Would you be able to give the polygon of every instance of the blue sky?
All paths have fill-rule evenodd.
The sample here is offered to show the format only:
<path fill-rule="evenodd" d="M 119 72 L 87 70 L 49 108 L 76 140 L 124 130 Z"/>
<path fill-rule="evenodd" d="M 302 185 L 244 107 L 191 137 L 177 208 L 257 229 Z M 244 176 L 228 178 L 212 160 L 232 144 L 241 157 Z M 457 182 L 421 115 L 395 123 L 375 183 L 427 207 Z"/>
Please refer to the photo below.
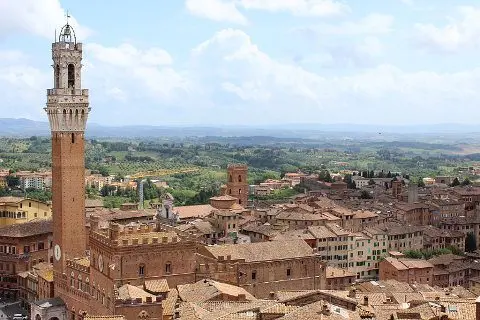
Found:
<path fill-rule="evenodd" d="M 83 87 L 90 89 L 92 111 L 90 121 L 107 125 L 145 124 L 150 125 L 256 125 L 286 123 L 345 123 L 376 124 L 479 123 L 480 79 L 480 2 L 476 0 L 364 0 L 360 1 L 312 0 L 148 0 L 139 1 L 2 0 L 0 4 L 0 85 L 2 89 L 1 117 L 21 117 L 46 121 L 43 109 L 46 89 L 52 85 L 50 44 L 53 40 L 55 31 L 65 23 L 65 11 L 69 9 L 72 23 L 84 47 Z"/>

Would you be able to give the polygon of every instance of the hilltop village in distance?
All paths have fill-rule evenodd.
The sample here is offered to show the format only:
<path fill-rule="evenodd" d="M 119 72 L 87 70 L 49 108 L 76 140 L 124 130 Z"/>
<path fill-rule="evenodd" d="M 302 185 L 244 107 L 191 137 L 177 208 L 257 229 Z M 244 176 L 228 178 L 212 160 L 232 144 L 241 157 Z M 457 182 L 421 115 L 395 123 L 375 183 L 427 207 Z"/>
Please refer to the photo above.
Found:
<path fill-rule="evenodd" d="M 47 90 L 47 112 L 52 138 L 5 139 L 2 143 L 0 182 L 0 318 L 41 320 L 150 319 L 243 319 L 247 320 L 300 319 L 475 319 L 480 320 L 480 191 L 476 180 L 480 170 L 475 154 L 422 157 L 403 145 L 392 152 L 383 147 L 366 155 L 360 151 L 313 147 L 305 154 L 298 145 L 270 147 L 243 145 L 227 146 L 214 142 L 187 145 L 149 140 L 140 142 L 85 139 L 85 131 L 90 108 L 88 90 L 82 87 L 82 44 L 77 42 L 73 28 L 67 22 L 52 46 L 54 88 Z M 169 150 L 169 160 L 158 168 L 157 153 Z M 175 156 L 193 155 L 183 162 L 177 162 Z M 419 148 L 433 148 L 434 144 L 412 144 Z"/>

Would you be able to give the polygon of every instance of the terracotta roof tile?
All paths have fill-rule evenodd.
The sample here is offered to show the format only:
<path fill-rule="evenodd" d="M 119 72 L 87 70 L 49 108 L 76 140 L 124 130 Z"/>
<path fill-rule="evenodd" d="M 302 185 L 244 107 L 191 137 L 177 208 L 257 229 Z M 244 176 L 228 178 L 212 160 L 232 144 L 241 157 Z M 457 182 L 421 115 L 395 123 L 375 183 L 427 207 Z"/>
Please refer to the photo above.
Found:
<path fill-rule="evenodd" d="M 166 279 L 157 279 L 153 280 L 149 280 L 145 281 L 144 286 L 145 290 L 150 293 L 155 294 L 169 292 L 169 286 Z"/>
<path fill-rule="evenodd" d="M 238 298 L 239 295 L 244 295 L 246 300 L 256 300 L 253 296 L 244 289 L 236 286 L 219 282 L 213 280 L 205 279 L 206 280 L 201 280 L 193 284 L 178 285 L 178 293 L 181 300 L 185 302 L 202 302 L 207 301 L 226 295 Z"/>
<path fill-rule="evenodd" d="M 209 246 L 204 248 L 208 251 L 215 257 L 223 256 L 225 260 L 227 256 L 230 255 L 232 260 L 241 260 L 243 259 L 248 262 L 274 260 L 304 257 L 313 255 L 313 250 L 304 240 L 290 240 L 288 241 L 276 241 L 241 244 L 233 244 Z"/>
<path fill-rule="evenodd" d="M 180 219 L 202 218 L 206 217 L 211 214 L 211 213 L 214 209 L 211 205 L 207 204 L 205 205 L 200 205 L 184 206 L 176 207 L 174 208 L 174 212 L 178 214 Z"/>
<path fill-rule="evenodd" d="M 0 236 L 5 237 L 16 237 L 16 238 L 33 236 L 38 235 L 44 234 L 48 234 L 53 232 L 53 225 L 51 219 L 39 219 L 28 222 L 17 224 L 12 225 L 0 228 Z"/>

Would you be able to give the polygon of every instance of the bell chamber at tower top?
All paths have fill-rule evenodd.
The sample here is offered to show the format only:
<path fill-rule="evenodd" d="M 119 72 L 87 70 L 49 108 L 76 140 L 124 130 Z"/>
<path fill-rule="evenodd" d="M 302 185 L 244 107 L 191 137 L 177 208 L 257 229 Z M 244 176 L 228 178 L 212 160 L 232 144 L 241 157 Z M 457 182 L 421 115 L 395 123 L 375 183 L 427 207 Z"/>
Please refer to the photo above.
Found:
<path fill-rule="evenodd" d="M 81 85 L 82 53 L 82 44 L 76 42 L 76 38 L 74 30 L 68 23 L 62 28 L 59 36 L 52 45 L 53 75 L 53 88 L 47 90 L 47 106 L 45 109 L 47 113 L 52 131 L 65 131 L 72 132 L 84 131 L 89 111 L 89 93 L 87 89 L 82 89 Z"/>

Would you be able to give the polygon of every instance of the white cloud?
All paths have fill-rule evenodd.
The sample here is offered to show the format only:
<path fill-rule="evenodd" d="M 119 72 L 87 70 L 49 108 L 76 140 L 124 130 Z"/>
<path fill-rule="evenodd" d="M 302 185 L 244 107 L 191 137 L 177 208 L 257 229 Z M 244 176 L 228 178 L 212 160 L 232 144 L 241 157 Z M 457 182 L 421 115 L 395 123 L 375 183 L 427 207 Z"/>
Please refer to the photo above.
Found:
<path fill-rule="evenodd" d="M 449 73 L 439 73 L 423 71 L 407 72 L 387 64 L 363 69 L 359 72 L 335 76 L 317 73 L 308 69 L 277 60 L 260 49 L 244 31 L 226 28 L 192 49 L 192 56 L 185 63 L 173 62 L 168 52 L 160 48 L 150 48 L 142 49 L 126 43 L 113 47 L 106 47 L 99 44 L 88 44 L 85 48 L 84 87 L 91 89 L 92 121 L 108 124 L 213 123 L 230 124 L 289 122 L 379 122 L 386 123 L 390 121 L 418 123 L 450 121 L 465 121 L 465 113 L 472 119 L 479 118 L 480 112 L 476 103 L 480 98 L 480 69 Z M 27 55 L 16 51 L 0 51 L 0 83 L 6 107 L 2 111 L 3 116 L 25 116 L 46 120 L 42 107 L 45 102 L 45 88 L 51 86 L 52 74 L 49 66 L 34 67 L 24 63 L 29 60 Z M 374 36 L 367 36 L 354 45 L 358 53 L 373 56 L 382 55 L 382 45 Z M 461 106 L 461 112 L 451 114 L 451 106 Z M 336 58 L 334 53 L 322 59 Z M 344 60 L 335 60 L 349 63 L 345 55 Z"/>
<path fill-rule="evenodd" d="M 372 36 L 368 36 L 363 39 L 356 47 L 357 52 L 368 55 L 373 57 L 377 56 L 381 56 L 384 52 L 384 47 L 383 45 L 378 38 Z"/>
<path fill-rule="evenodd" d="M 337 24 L 319 24 L 314 26 L 297 28 L 293 31 L 302 32 L 311 32 L 322 35 L 348 35 L 379 34 L 386 34 L 392 31 L 394 20 L 393 16 L 384 14 L 372 13 L 357 21 L 348 21 Z"/>
<path fill-rule="evenodd" d="M 111 87 L 106 90 L 106 95 L 118 101 L 122 102 L 126 102 L 128 98 L 128 97 L 125 91 L 117 87 Z"/>
<path fill-rule="evenodd" d="M 96 43 L 86 44 L 86 60 L 87 58 L 86 71 L 87 79 L 94 84 L 101 84 L 111 97 L 113 94 L 117 100 L 124 101 L 131 98 L 139 98 L 143 95 L 148 94 L 151 98 L 155 99 L 159 102 L 170 102 L 183 97 L 190 89 L 190 80 L 183 74 L 174 70 L 172 66 L 173 60 L 169 53 L 160 48 L 149 48 L 145 50 L 139 49 L 128 43 L 124 43 L 116 47 L 106 47 Z M 128 90 L 119 88 L 129 88 Z"/>
<path fill-rule="evenodd" d="M 464 6 L 457 8 L 457 16 L 454 18 L 448 17 L 449 23 L 441 27 L 436 26 L 432 24 L 415 24 L 415 41 L 420 47 L 428 51 L 437 52 L 456 52 L 460 50 L 475 48 L 480 45 L 480 8 Z"/>
<path fill-rule="evenodd" d="M 358 122 L 389 121 L 385 116 L 395 110 L 403 110 L 395 113 L 396 121 L 418 123 L 453 120 L 450 110 L 453 105 L 462 107 L 462 114 L 466 113 L 480 115 L 475 103 L 480 97 L 480 93 L 475 89 L 480 83 L 480 69 L 454 73 L 439 73 L 422 71 L 409 73 L 390 65 L 382 65 L 351 75 L 332 77 L 322 76 L 304 69 L 276 61 L 260 50 L 243 31 L 227 29 L 218 33 L 211 39 L 201 44 L 194 50 L 196 59 L 206 62 L 205 68 L 202 72 L 209 72 L 209 82 L 213 87 L 217 83 L 223 84 L 219 88 L 239 97 L 237 103 L 253 119 L 260 121 L 300 121 L 321 122 L 325 120 L 319 115 L 328 115 L 328 121 L 337 122 L 351 121 L 353 116 Z M 366 38 L 365 47 L 375 47 L 379 45 L 373 38 Z M 381 48 L 377 47 L 369 54 L 377 54 L 381 52 Z M 222 108 L 218 106 L 217 116 L 222 117 Z M 212 56 L 214 64 L 210 64 Z M 264 119 L 267 111 L 268 119 Z M 459 115 L 458 120 L 464 119 Z"/>
<path fill-rule="evenodd" d="M 294 15 L 303 16 L 327 16 L 338 15 L 350 11 L 350 7 L 343 2 L 335 0 L 186 0 L 185 5 L 188 11 L 194 15 L 212 20 L 222 22 L 229 22 L 244 25 L 248 23 L 248 19 L 240 12 L 239 8 L 247 10 L 261 10 L 271 12 L 288 12 Z"/>
<path fill-rule="evenodd" d="M 50 84 L 50 79 L 47 73 L 36 67 L 29 65 L 30 60 L 27 54 L 17 51 L 6 50 L 0 52 L 0 86 L 2 89 L 2 110 L 3 117 L 13 117 L 42 118 L 44 117 L 42 106 L 45 102 L 44 100 L 46 89 Z"/>
<path fill-rule="evenodd" d="M 2 0 L 0 3 L 0 36 L 6 36 L 10 34 L 25 33 L 41 36 L 46 38 L 53 39 L 55 34 L 54 31 L 56 29 L 58 33 L 60 28 L 66 23 L 66 13 L 58 0 L 21 0 Z M 77 20 L 72 16 L 69 21 L 76 33 L 77 40 L 84 40 L 91 32 L 91 30 L 78 24 Z"/>
<path fill-rule="evenodd" d="M 400 0 L 401 2 L 409 6 L 413 6 L 414 5 L 414 1 L 412 0 Z"/>
<path fill-rule="evenodd" d="M 342 14 L 351 10 L 349 6 L 342 2 L 334 0 L 238 0 L 238 4 L 246 9 L 266 10 L 271 12 L 286 11 L 296 15 L 307 16 L 326 16 Z"/>
<path fill-rule="evenodd" d="M 143 51 L 136 48 L 132 45 L 127 43 L 124 43 L 117 47 L 105 47 L 100 44 L 93 43 L 89 44 L 86 44 L 86 48 L 92 55 L 96 59 L 105 63 L 121 67 L 133 67 L 137 65 L 156 66 L 168 65 L 172 64 L 173 60 L 169 53 L 160 48 L 150 48 Z"/>
<path fill-rule="evenodd" d="M 190 13 L 194 15 L 212 20 L 221 22 L 226 21 L 234 23 L 243 25 L 247 24 L 247 19 L 237 8 L 234 2 L 227 0 L 186 0 L 185 4 L 187 9 Z"/>

